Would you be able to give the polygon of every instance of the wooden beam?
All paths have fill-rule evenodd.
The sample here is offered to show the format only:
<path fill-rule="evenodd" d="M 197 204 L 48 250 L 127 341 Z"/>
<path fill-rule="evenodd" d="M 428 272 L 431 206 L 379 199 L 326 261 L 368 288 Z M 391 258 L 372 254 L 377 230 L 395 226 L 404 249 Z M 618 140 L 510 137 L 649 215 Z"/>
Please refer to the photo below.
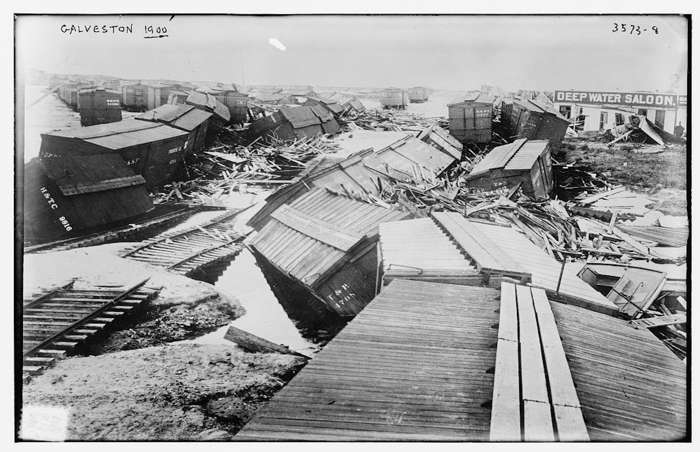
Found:
<path fill-rule="evenodd" d="M 283 205 L 272 213 L 272 218 L 293 229 L 312 238 L 344 252 L 346 252 L 363 238 L 359 235 L 353 235 L 331 223 L 314 218 L 289 206 Z"/>

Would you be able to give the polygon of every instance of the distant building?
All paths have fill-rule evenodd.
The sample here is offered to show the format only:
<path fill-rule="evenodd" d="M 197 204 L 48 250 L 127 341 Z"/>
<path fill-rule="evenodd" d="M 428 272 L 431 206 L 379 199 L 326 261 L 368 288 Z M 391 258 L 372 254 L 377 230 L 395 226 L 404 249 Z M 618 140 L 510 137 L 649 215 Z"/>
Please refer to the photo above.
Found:
<path fill-rule="evenodd" d="M 645 116 L 650 121 L 666 132 L 674 133 L 675 126 L 680 125 L 687 128 L 687 95 L 682 95 L 644 92 L 611 92 L 568 90 L 556 90 L 554 96 L 554 105 L 558 112 L 563 116 L 575 122 L 579 130 L 586 131 L 597 131 L 610 129 L 612 124 L 620 125 L 624 115 L 637 114 Z"/>

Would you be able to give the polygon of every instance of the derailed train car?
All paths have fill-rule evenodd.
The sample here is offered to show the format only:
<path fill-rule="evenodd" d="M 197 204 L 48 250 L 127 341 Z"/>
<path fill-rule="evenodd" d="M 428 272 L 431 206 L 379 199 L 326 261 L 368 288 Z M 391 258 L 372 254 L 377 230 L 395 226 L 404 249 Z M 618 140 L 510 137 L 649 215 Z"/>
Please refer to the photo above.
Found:
<path fill-rule="evenodd" d="M 135 173 L 142 175 L 145 180 L 147 188 L 151 189 L 170 181 L 181 167 L 190 134 L 186 131 L 162 124 L 130 118 L 122 121 L 108 124 L 77 128 L 73 128 L 42 134 L 42 144 L 40 150 L 40 156 L 45 166 L 50 167 L 60 164 L 60 160 L 68 157 L 81 156 L 86 157 L 98 153 L 112 152 L 120 156 Z"/>
<path fill-rule="evenodd" d="M 24 239 L 29 242 L 60 239 L 88 230 L 109 224 L 127 220 L 150 211 L 154 208 L 145 186 L 145 179 L 134 172 L 118 154 L 106 150 L 87 154 L 69 154 L 59 159 L 50 160 L 50 164 L 45 164 L 41 158 L 35 158 L 25 165 L 24 180 L 23 216 L 24 220 Z"/>
<path fill-rule="evenodd" d="M 209 120 L 214 114 L 208 111 L 202 110 L 190 105 L 180 104 L 165 104 L 153 110 L 148 111 L 136 117 L 139 120 L 165 124 L 171 127 L 185 131 L 189 133 L 188 143 L 184 153 L 188 154 L 195 153 L 201 151 L 205 146 Z"/>

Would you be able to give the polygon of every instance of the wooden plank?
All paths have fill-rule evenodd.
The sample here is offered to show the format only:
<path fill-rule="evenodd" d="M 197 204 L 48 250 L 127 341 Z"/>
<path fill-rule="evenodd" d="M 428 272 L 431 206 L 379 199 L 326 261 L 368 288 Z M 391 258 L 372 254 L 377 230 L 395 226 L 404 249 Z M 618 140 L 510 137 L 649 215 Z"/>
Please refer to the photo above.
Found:
<path fill-rule="evenodd" d="M 501 287 L 500 310 L 499 323 L 498 338 L 516 342 L 518 341 L 518 317 L 516 299 L 516 286 L 508 282 L 502 282 Z"/>
<path fill-rule="evenodd" d="M 497 348 L 490 428 L 490 441 L 518 441 L 522 440 L 520 424 L 520 377 L 518 353 L 518 346 L 517 342 L 499 338 Z"/>
<path fill-rule="evenodd" d="M 553 314 L 545 293 L 542 289 L 532 288 L 531 291 L 540 332 L 540 337 L 544 354 L 551 401 L 554 406 L 555 418 L 559 440 L 566 441 L 570 440 L 585 441 L 589 439 L 578 396 L 574 384 Z"/>
<path fill-rule="evenodd" d="M 630 321 L 630 324 L 636 328 L 652 328 L 662 326 L 679 324 L 686 323 L 687 319 L 685 313 L 676 313 L 678 314 L 673 314 L 661 316 L 644 318 Z"/>
<path fill-rule="evenodd" d="M 272 218 L 297 231 L 344 252 L 348 251 L 354 245 L 362 239 L 362 236 L 358 234 L 353 235 L 331 223 L 314 218 L 289 206 L 283 205 L 271 214 Z"/>
<path fill-rule="evenodd" d="M 536 401 L 549 404 L 549 399 L 546 382 L 545 372 L 536 317 L 535 314 L 531 292 L 529 287 L 518 285 L 516 288 L 519 325 L 520 358 L 521 366 L 522 392 L 523 400 Z"/>
<path fill-rule="evenodd" d="M 543 403 L 538 401 L 528 400 L 524 400 L 523 405 L 524 409 L 523 436 L 524 441 L 554 441 L 555 439 L 549 403 Z"/>

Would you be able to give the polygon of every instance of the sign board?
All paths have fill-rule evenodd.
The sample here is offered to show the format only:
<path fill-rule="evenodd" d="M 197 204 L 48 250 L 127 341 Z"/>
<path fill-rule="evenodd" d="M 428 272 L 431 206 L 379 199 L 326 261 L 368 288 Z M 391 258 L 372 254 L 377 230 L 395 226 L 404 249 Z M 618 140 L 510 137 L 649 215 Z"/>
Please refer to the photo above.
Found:
<path fill-rule="evenodd" d="M 637 92 L 610 92 L 588 91 L 562 91 L 556 90 L 554 102 L 561 103 L 593 104 L 596 105 L 621 105 L 652 108 L 662 108 L 671 109 L 687 105 L 687 98 L 685 95 L 681 96 L 668 94 L 647 93 Z"/>

